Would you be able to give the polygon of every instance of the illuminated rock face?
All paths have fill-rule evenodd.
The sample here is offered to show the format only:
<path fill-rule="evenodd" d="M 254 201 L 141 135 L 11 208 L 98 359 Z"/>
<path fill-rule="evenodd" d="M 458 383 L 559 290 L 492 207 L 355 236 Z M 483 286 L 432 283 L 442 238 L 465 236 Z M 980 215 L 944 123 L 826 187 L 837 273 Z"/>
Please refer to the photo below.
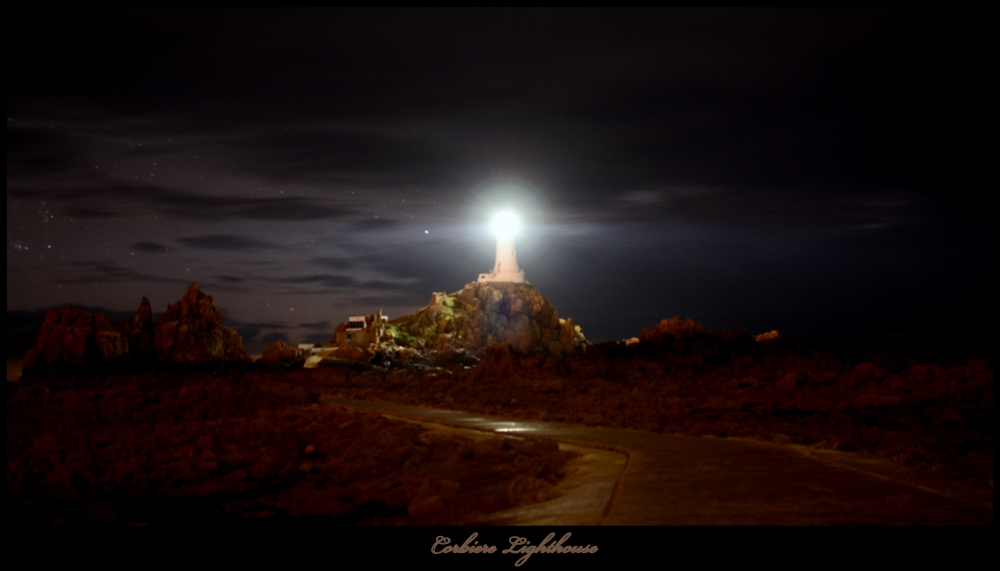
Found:
<path fill-rule="evenodd" d="M 456 350 L 481 351 L 490 345 L 506 343 L 517 353 L 544 353 L 561 357 L 583 350 L 588 343 L 580 330 L 570 319 L 561 319 L 556 310 L 532 285 L 525 283 L 488 283 L 479 282 L 467 284 L 461 291 L 451 294 L 435 293 L 427 307 L 389 322 L 387 328 L 395 344 L 416 349 L 438 351 Z"/>

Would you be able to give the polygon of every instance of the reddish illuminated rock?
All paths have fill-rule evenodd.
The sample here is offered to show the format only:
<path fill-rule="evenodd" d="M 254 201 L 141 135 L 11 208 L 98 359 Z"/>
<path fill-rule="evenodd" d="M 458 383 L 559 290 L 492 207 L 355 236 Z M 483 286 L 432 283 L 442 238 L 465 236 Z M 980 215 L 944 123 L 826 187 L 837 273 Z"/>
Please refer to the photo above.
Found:
<path fill-rule="evenodd" d="M 560 360 L 544 353 L 528 354 L 518 353 L 507 343 L 490 346 L 486 349 L 480 362 L 471 372 L 470 380 L 475 383 L 487 382 L 500 383 L 510 383 L 512 379 L 531 380 L 556 377 L 565 373 L 564 369 Z"/>
<path fill-rule="evenodd" d="M 154 344 L 154 329 L 151 306 L 147 298 L 143 296 L 136 314 L 133 318 L 120 321 L 115 323 L 115 328 L 128 339 L 130 359 L 136 363 L 151 363 L 155 359 Z"/>
<path fill-rule="evenodd" d="M 264 350 L 260 361 L 267 363 L 273 363 L 293 361 L 299 358 L 302 353 L 297 346 L 289 346 L 282 340 L 278 340 L 268 345 Z"/>
<path fill-rule="evenodd" d="M 333 358 L 341 360 L 353 361 L 361 363 L 369 363 L 374 356 L 374 352 L 371 348 L 350 345 L 337 349 L 333 355 Z"/>
<path fill-rule="evenodd" d="M 236 332 L 221 325 L 221 313 L 211 305 L 211 297 L 201 293 L 193 284 L 182 300 L 170 306 L 154 328 L 149 301 L 144 296 L 134 317 L 113 323 L 106 313 L 95 313 L 68 306 L 50 309 L 43 323 L 35 346 L 26 353 L 23 370 L 28 378 L 90 374 L 102 375 L 149 368 L 159 359 L 175 363 L 198 364 L 249 359 Z"/>
<path fill-rule="evenodd" d="M 768 332 L 760 334 L 754 337 L 755 340 L 760 343 L 781 339 L 783 338 L 778 330 L 773 330 Z"/>
<path fill-rule="evenodd" d="M 665 319 L 655 326 L 643 329 L 640 333 L 639 338 L 641 342 L 664 339 L 677 339 L 707 334 L 708 333 L 705 327 L 689 318 L 683 321 L 680 317 L 674 317 L 669 319 Z"/>
<path fill-rule="evenodd" d="M 202 292 L 192 283 L 179 302 L 169 305 L 167 311 L 158 318 L 154 332 L 154 345 L 157 357 L 162 362 L 177 364 L 195 365 L 250 360 L 240 336 L 233 330 L 222 325 L 221 311 L 214 307 L 212 297 Z"/>
<path fill-rule="evenodd" d="M 41 327 L 35 346 L 26 353 L 23 370 L 27 376 L 58 376 L 90 373 L 114 369 L 131 362 L 130 328 L 124 331 L 110 321 L 107 313 L 95 313 L 68 306 L 50 309 Z M 137 339 L 134 344 L 141 345 L 141 340 Z"/>
<path fill-rule="evenodd" d="M 121 357 L 122 352 L 127 352 L 127 342 L 122 342 L 120 334 L 116 332 L 106 314 L 96 314 L 69 306 L 50 309 L 41 327 L 36 345 L 26 353 L 24 363 L 24 374 L 66 374 L 76 370 L 95 368 L 110 358 Z"/>

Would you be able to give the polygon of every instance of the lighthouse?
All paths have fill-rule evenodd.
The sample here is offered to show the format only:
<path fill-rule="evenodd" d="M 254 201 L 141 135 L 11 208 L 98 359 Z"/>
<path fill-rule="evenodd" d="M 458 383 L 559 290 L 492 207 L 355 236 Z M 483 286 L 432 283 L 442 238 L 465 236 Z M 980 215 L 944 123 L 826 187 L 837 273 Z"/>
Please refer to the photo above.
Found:
<path fill-rule="evenodd" d="M 505 211 L 496 215 L 493 220 L 492 229 L 497 239 L 496 258 L 495 265 L 492 272 L 479 275 L 478 282 L 525 283 L 524 271 L 519 268 L 517 263 L 514 237 L 519 229 L 519 223 L 515 214 L 509 211 Z"/>

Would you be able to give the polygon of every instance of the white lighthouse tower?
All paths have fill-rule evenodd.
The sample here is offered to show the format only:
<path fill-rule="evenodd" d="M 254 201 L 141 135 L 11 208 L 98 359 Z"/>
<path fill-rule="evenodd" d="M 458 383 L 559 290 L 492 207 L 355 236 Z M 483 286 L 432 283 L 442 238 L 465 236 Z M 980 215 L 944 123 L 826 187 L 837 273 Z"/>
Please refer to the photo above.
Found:
<path fill-rule="evenodd" d="M 492 229 L 497 239 L 496 260 L 492 273 L 479 274 L 478 282 L 525 283 L 525 277 L 523 270 L 518 269 L 514 239 L 519 229 L 519 223 L 516 215 L 509 211 L 505 211 L 496 215 L 492 224 Z"/>

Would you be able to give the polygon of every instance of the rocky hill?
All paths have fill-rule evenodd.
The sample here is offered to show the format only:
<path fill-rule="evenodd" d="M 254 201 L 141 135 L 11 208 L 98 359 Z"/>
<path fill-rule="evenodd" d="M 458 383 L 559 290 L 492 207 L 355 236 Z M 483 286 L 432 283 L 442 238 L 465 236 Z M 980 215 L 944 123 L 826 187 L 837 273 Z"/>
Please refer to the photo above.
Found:
<path fill-rule="evenodd" d="M 581 330 L 571 319 L 560 319 L 557 310 L 529 283 L 470 283 L 461 290 L 452 294 L 434 293 L 427 307 L 392 320 L 388 324 L 386 338 L 397 345 L 425 351 L 462 350 L 480 352 L 490 345 L 506 343 L 516 352 L 529 354 L 540 353 L 562 357 L 583 351 L 588 343 Z"/>

